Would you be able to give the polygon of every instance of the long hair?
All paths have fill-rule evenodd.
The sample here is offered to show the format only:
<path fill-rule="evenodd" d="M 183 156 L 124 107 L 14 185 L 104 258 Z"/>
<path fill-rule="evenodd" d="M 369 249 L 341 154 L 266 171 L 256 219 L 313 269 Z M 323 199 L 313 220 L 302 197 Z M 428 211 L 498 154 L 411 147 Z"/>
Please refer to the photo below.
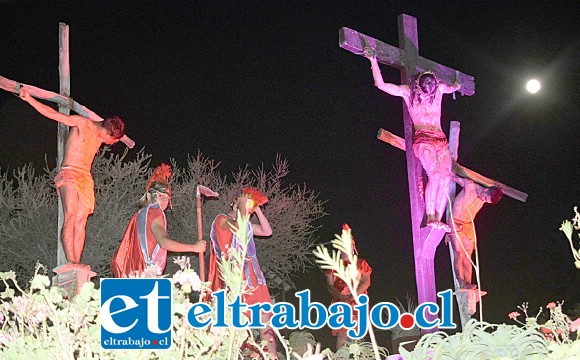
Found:
<path fill-rule="evenodd" d="M 102 124 L 105 129 L 110 136 L 116 139 L 121 139 L 125 134 L 125 125 L 123 121 L 120 117 L 116 116 L 105 118 Z"/>
<path fill-rule="evenodd" d="M 417 104 L 421 104 L 422 101 L 421 94 L 428 95 L 428 100 L 429 104 L 432 104 L 435 98 L 436 93 L 436 89 L 430 95 L 427 91 L 427 85 L 431 84 L 432 85 L 437 86 L 437 79 L 433 73 L 429 71 L 425 72 L 419 73 L 409 79 L 410 98 L 410 102 L 411 106 Z"/>
<path fill-rule="evenodd" d="M 502 199 L 504 194 L 501 188 L 496 186 L 493 186 L 487 189 L 490 193 L 490 200 L 492 204 L 497 204 Z"/>

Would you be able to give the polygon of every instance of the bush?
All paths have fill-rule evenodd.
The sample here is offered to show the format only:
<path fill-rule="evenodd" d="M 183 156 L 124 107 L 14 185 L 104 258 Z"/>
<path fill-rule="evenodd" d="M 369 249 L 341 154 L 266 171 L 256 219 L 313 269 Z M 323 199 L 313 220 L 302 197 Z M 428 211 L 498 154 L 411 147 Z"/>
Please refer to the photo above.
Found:
<path fill-rule="evenodd" d="M 269 355 L 260 349 L 265 344 L 257 344 L 250 329 L 237 329 L 231 325 L 226 328 L 192 328 L 187 321 L 187 312 L 196 300 L 201 301 L 201 296 L 208 288 L 208 283 L 202 283 L 196 273 L 190 267 L 188 258 L 182 257 L 174 261 L 180 268 L 173 277 L 173 343 L 170 349 L 157 351 L 153 350 L 105 350 L 100 347 L 100 293 L 91 282 L 87 282 L 73 299 L 69 300 L 64 297 L 64 291 L 57 287 L 50 287 L 50 280 L 45 274 L 46 268 L 38 264 L 28 290 L 21 288 L 13 271 L 0 273 L 0 279 L 7 288 L 0 295 L 0 357 L 4 359 L 17 359 L 30 358 L 33 353 L 35 358 L 72 359 L 180 359 L 184 358 L 201 359 L 240 359 L 245 352 L 249 358 L 261 357 L 267 360 Z M 241 250 L 229 249 L 230 261 L 221 262 L 219 266 L 226 285 L 228 303 L 243 292 L 245 285 L 243 281 L 243 263 L 247 242 L 241 241 Z M 238 217 L 237 237 L 244 240 L 248 217 Z M 279 358 L 290 359 L 288 341 L 280 337 L 285 355 L 279 353 Z M 232 325 L 232 308 L 226 307 L 225 322 Z M 156 269 L 147 269 L 141 276 L 146 277 L 156 274 Z M 212 317 L 216 317 L 216 303 L 211 301 Z M 255 351 L 242 351 L 244 344 Z M 295 342 L 295 346 L 299 346 L 301 341 Z"/>
<path fill-rule="evenodd" d="M 186 242 L 197 241 L 196 185 L 204 185 L 221 194 L 216 200 L 205 200 L 202 209 L 204 239 L 209 239 L 210 224 L 218 213 L 227 211 L 234 195 L 244 186 L 255 186 L 261 188 L 271 201 L 262 209 L 272 225 L 273 235 L 266 239 L 256 239 L 257 250 L 261 266 L 267 278 L 279 277 L 290 284 L 290 276 L 313 264 L 311 251 L 317 239 L 315 221 L 325 215 L 322 202 L 314 192 L 305 188 L 284 182 L 288 169 L 288 162 L 277 157 L 271 170 L 267 170 L 262 166 L 254 169 L 247 165 L 229 177 L 219 172 L 219 163 L 200 154 L 195 157 L 188 157 L 186 167 L 181 167 L 173 161 L 173 210 L 168 212 L 168 232 L 171 237 Z M 26 165 L 12 174 L 0 173 L 0 242 L 4 254 L 0 259 L 0 270 L 12 269 L 22 278 L 31 278 L 36 261 L 47 265 L 49 269 L 56 267 L 57 199 L 53 181 L 57 169 L 46 169 L 38 176 L 31 165 Z M 121 155 L 113 154 L 105 148 L 94 160 L 92 171 L 95 183 L 96 208 L 94 214 L 89 217 L 82 262 L 89 265 L 102 277 L 112 277 L 109 264 L 117 248 L 130 218 L 138 210 L 137 203 L 143 193 L 152 170 L 150 166 L 151 156 L 142 150 L 137 153 L 134 160 L 127 160 L 127 150 Z M 166 272 L 171 273 L 177 271 L 177 267 L 169 263 Z M 198 266 L 197 256 L 191 256 L 193 268 Z"/>

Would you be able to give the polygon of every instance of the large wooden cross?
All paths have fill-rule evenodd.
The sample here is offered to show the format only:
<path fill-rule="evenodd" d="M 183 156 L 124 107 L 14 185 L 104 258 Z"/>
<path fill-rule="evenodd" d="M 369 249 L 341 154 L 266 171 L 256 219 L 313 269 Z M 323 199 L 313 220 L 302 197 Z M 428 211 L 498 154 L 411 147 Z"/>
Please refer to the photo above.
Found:
<path fill-rule="evenodd" d="M 456 121 L 452 121 L 450 125 L 449 138 L 449 145 L 451 153 L 452 163 L 452 172 L 457 175 L 463 178 L 467 178 L 483 186 L 488 187 L 495 186 L 501 188 L 504 195 L 523 202 L 527 200 L 528 194 L 480 174 L 461 165 L 457 162 L 459 141 L 459 132 L 460 124 Z M 462 294 L 457 296 L 457 302 L 459 306 L 459 312 L 463 329 L 467 322 L 471 317 L 469 310 L 469 294 L 461 293 L 459 284 L 456 280 L 456 275 L 454 270 L 453 271 L 456 294 Z M 406 151 L 405 139 L 401 138 L 394 134 L 384 129 L 379 129 L 377 136 L 378 139 L 404 151 Z M 454 201 L 456 192 L 455 181 L 451 181 L 449 188 L 449 198 L 452 205 Z M 429 248 L 424 248 L 425 256 L 434 256 L 437 244 L 434 240 Z M 454 269 L 453 263 L 454 253 L 450 246 L 451 267 Z M 447 212 L 447 219 L 449 225 L 452 217 L 448 207 Z M 470 295 L 476 295 L 477 300 L 484 294 L 478 293 Z"/>
<path fill-rule="evenodd" d="M 84 106 L 74 101 L 70 97 L 70 75 L 69 52 L 69 26 L 63 23 L 59 23 L 59 63 L 60 85 L 60 94 L 45 90 L 29 85 L 20 83 L 0 76 L 0 88 L 13 93 L 18 94 L 21 86 L 26 86 L 31 96 L 53 102 L 59 105 L 59 112 L 69 115 L 70 109 L 82 116 L 98 122 L 103 121 L 103 118 Z M 57 267 L 67 263 L 66 259 L 60 238 L 63 224 L 63 209 L 61 200 L 59 196 L 58 203 L 57 261 Z M 68 135 L 69 128 L 63 124 L 59 123 L 57 133 L 57 169 L 62 164 L 66 139 Z M 134 148 L 135 142 L 126 135 L 120 140 L 130 148 Z"/>
<path fill-rule="evenodd" d="M 378 62 L 397 68 L 401 71 L 401 84 L 407 84 L 409 77 L 421 72 L 429 70 L 435 73 L 438 79 L 449 84 L 456 82 L 461 84 L 460 94 L 469 96 L 475 93 L 475 85 L 473 77 L 452 69 L 420 56 L 418 50 L 418 38 L 416 18 L 402 13 L 398 18 L 399 32 L 399 48 L 392 46 L 348 28 L 340 28 L 339 39 L 339 46 L 358 55 L 363 55 L 365 46 L 373 49 Z M 432 302 L 437 303 L 434 266 L 434 256 L 436 248 L 444 236 L 444 230 L 430 227 L 421 227 L 424 216 L 424 201 L 420 194 L 423 187 L 423 172 L 421 164 L 411 150 L 406 152 L 408 178 L 411 210 L 415 268 L 417 287 L 417 298 L 419 303 Z M 413 123 L 406 105 L 403 101 L 404 128 L 405 138 L 403 145 L 407 149 L 412 149 L 413 133 Z M 436 314 L 427 314 L 427 319 L 433 322 L 436 318 Z"/>

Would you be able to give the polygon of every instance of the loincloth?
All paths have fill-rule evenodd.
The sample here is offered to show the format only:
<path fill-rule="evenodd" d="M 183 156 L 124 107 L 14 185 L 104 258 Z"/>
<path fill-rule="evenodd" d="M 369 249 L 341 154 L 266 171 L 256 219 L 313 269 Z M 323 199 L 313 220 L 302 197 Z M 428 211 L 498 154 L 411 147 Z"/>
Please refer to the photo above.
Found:
<path fill-rule="evenodd" d="M 413 147 L 421 145 L 426 145 L 432 148 L 435 153 L 448 149 L 448 142 L 446 136 L 442 131 L 438 130 L 419 129 L 415 131 L 413 139 Z"/>
<path fill-rule="evenodd" d="M 89 209 L 89 213 L 93 213 L 95 205 L 94 184 L 92 176 L 89 171 L 72 166 L 66 166 L 61 168 L 55 178 L 55 187 L 60 198 L 60 193 L 59 188 L 65 185 L 73 185 L 78 194 L 79 199 L 84 206 Z"/>
<path fill-rule="evenodd" d="M 454 236 L 456 230 L 460 237 L 465 237 L 469 239 L 469 240 L 473 242 L 475 237 L 475 233 L 474 226 L 473 222 L 469 221 L 463 222 L 464 221 L 459 221 L 454 219 L 453 223 L 455 227 L 455 231 L 452 231 L 450 234 Z"/>

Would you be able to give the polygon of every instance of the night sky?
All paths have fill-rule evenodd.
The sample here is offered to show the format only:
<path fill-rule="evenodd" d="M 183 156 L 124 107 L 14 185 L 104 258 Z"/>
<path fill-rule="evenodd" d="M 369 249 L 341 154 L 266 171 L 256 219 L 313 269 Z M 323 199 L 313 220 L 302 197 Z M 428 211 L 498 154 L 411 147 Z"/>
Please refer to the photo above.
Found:
<path fill-rule="evenodd" d="M 154 164 L 174 158 L 183 165 L 188 154 L 201 153 L 220 162 L 226 174 L 244 165 L 273 164 L 278 152 L 290 163 L 289 182 L 307 185 L 327 201 L 319 235 L 321 241 L 329 241 L 347 221 L 358 241 L 359 252 L 374 269 L 370 292 L 371 302 L 404 300 L 406 293 L 415 294 L 413 257 L 405 156 L 402 151 L 375 139 L 379 127 L 403 136 L 402 99 L 391 97 L 374 87 L 369 61 L 338 47 L 338 30 L 345 26 L 398 47 L 397 15 L 404 13 L 417 17 L 420 55 L 475 77 L 476 93 L 470 97 L 444 97 L 441 125 L 447 134 L 450 120 L 461 120 L 459 159 L 460 164 L 529 194 L 526 204 L 507 197 L 498 204 L 485 206 L 476 219 L 480 251 L 482 289 L 490 292 L 484 299 L 484 318 L 491 322 L 509 322 L 506 315 L 527 300 L 533 310 L 552 301 L 565 300 L 568 307 L 580 303 L 580 270 L 575 269 L 568 242 L 558 228 L 580 202 L 578 167 L 580 160 L 580 74 L 577 64 L 580 59 L 580 18 L 575 2 L 424 2 L 292 2 L 157 2 L 155 8 L 138 1 L 46 2 L 40 7 L 5 0 L 0 3 L 0 76 L 58 92 L 58 21 L 70 24 L 71 93 L 74 99 L 101 115 L 119 114 L 126 122 L 126 130 L 137 146 L 154 155 Z M 41 168 L 46 153 L 49 165 L 55 166 L 56 127 L 10 93 L 0 91 L 0 166 L 3 171 L 32 161 Z M 441 243 L 436 254 L 437 286 L 442 290 L 453 287 L 448 248 Z M 329 297 L 323 288 L 323 275 L 316 269 L 296 281 L 298 288 L 312 288 L 318 301 L 329 303 Z M 542 90 L 534 96 L 525 93 L 525 82 L 532 76 L 542 81 Z M 399 83 L 399 71 L 382 65 L 384 80 Z M 125 145 L 117 143 L 112 150 L 121 153 Z"/>

